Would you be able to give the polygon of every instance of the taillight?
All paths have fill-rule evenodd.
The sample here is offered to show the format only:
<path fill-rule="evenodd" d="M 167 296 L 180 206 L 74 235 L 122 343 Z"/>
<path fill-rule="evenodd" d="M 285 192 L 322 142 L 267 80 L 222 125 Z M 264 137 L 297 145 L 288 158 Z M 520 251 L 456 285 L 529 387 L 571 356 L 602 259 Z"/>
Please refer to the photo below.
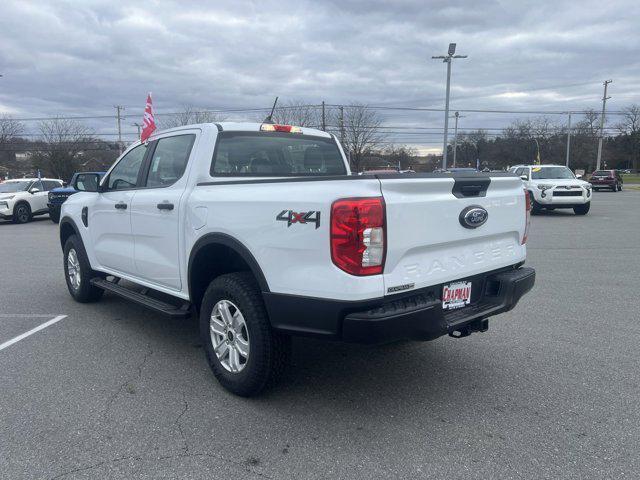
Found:
<path fill-rule="evenodd" d="M 531 195 L 529 191 L 525 189 L 524 191 L 525 197 L 525 229 L 524 234 L 522 238 L 521 245 L 525 245 L 527 241 L 529 232 L 530 224 L 531 204 L 532 200 L 529 195 Z"/>
<path fill-rule="evenodd" d="M 368 198 L 354 198 L 337 200 L 332 204 L 331 215 L 331 254 L 333 263 L 339 268 L 348 273 L 360 276 L 381 274 L 383 271 L 386 252 L 385 241 L 385 205 L 382 197 L 372 197 Z"/>
<path fill-rule="evenodd" d="M 302 133 L 302 129 L 299 127 L 289 125 L 271 124 L 266 123 L 262 124 L 260 130 L 263 131 L 274 132 L 297 133 Z"/>

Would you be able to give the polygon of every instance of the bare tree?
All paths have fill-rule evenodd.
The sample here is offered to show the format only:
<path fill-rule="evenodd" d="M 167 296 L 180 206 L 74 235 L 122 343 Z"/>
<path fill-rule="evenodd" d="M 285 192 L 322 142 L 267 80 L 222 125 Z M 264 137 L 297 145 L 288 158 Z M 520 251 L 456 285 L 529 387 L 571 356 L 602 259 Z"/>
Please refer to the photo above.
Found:
<path fill-rule="evenodd" d="M 394 144 L 390 144 L 383 150 L 382 154 L 387 161 L 395 167 L 397 167 L 401 170 L 405 170 L 412 167 L 417 161 L 418 152 L 415 148 L 403 145 L 399 146 Z"/>
<path fill-rule="evenodd" d="M 24 131 L 24 125 L 20 122 L 5 114 L 0 115 L 0 177 L 4 176 L 16 169 L 16 146 L 15 144 L 19 137 Z"/>
<path fill-rule="evenodd" d="M 202 123 L 212 123 L 224 121 L 226 120 L 226 116 L 217 112 L 206 110 L 199 110 L 191 105 L 184 105 L 182 111 L 170 114 L 159 115 L 159 126 L 163 129 L 173 128 L 186 125 Z"/>
<path fill-rule="evenodd" d="M 34 167 L 40 169 L 56 178 L 69 179 L 78 168 L 81 163 L 81 159 L 85 151 L 91 148 L 91 144 L 96 141 L 92 138 L 93 131 L 80 123 L 71 119 L 60 117 L 45 121 L 39 124 L 40 135 L 42 140 L 32 158 Z"/>
<path fill-rule="evenodd" d="M 632 162 L 634 170 L 638 171 L 640 160 L 640 105 L 635 104 L 622 109 L 622 121 L 617 124 L 616 127 L 625 141 L 624 143 Z"/>
<path fill-rule="evenodd" d="M 321 128 L 322 124 L 322 120 L 321 107 L 317 105 L 311 105 L 301 100 L 292 100 L 277 106 L 274 112 L 272 119 L 275 123 L 305 127 L 317 128 Z M 261 117 L 260 121 L 264 120 Z"/>
<path fill-rule="evenodd" d="M 343 146 L 350 156 L 352 167 L 355 172 L 360 171 L 361 164 L 365 156 L 381 146 L 385 139 L 385 135 L 380 132 L 382 121 L 377 112 L 361 104 L 352 104 L 344 107 L 344 118 L 345 144 Z"/>

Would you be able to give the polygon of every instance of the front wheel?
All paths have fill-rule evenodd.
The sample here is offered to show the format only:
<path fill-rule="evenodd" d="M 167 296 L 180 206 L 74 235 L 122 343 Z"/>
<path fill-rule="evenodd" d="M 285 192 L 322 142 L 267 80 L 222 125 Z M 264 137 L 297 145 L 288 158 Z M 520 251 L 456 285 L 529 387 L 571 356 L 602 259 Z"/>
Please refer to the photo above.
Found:
<path fill-rule="evenodd" d="M 52 222 L 57 223 L 55 224 L 59 223 L 60 217 L 60 210 L 54 209 L 50 209 L 49 212 L 49 216 Z"/>
<path fill-rule="evenodd" d="M 612 188 L 613 193 L 614 192 L 618 192 L 619 190 L 619 186 L 616 184 L 614 184 Z"/>
<path fill-rule="evenodd" d="M 16 205 L 14 209 L 13 216 L 13 221 L 18 224 L 22 224 L 27 223 L 32 219 L 32 214 L 31 209 L 28 203 L 23 202 Z"/>
<path fill-rule="evenodd" d="M 531 215 L 536 215 L 540 213 L 542 209 L 541 205 L 536 201 L 532 191 L 529 192 L 530 201 Z"/>
<path fill-rule="evenodd" d="M 81 303 L 87 303 L 99 300 L 102 296 L 104 291 L 90 283 L 91 278 L 99 275 L 92 270 L 83 245 L 81 239 L 76 235 L 71 235 L 65 243 L 64 252 L 64 269 L 65 277 L 68 289 L 72 297 L 77 301 Z"/>
<path fill-rule="evenodd" d="M 290 338 L 272 330 L 260 290 L 253 276 L 246 271 L 222 275 L 211 282 L 204 295 L 200 311 L 200 331 L 208 362 L 215 376 L 222 386 L 234 394 L 247 397 L 257 395 L 267 386 L 275 382 L 284 370 L 290 353 Z"/>
<path fill-rule="evenodd" d="M 590 208 L 590 202 L 584 203 L 586 204 L 575 206 L 573 209 L 575 214 L 578 215 L 585 215 L 589 212 Z"/>

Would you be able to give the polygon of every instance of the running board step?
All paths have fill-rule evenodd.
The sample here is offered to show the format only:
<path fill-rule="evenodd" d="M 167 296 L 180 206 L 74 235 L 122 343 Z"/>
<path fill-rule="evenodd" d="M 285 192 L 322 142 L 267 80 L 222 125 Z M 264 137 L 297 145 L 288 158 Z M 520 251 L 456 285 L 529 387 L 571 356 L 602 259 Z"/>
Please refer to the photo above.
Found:
<path fill-rule="evenodd" d="M 119 285 L 115 283 L 99 277 L 95 277 L 90 280 L 91 284 L 97 287 L 155 311 L 169 316 L 173 318 L 187 318 L 191 316 L 190 303 L 185 302 L 179 307 L 151 297 L 145 293 L 141 293 Z"/>

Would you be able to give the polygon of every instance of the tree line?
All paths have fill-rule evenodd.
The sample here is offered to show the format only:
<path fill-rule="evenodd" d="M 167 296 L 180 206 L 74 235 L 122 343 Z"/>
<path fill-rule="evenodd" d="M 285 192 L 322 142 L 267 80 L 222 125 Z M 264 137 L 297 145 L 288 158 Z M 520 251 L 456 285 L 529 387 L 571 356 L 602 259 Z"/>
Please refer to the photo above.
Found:
<path fill-rule="evenodd" d="M 14 177 L 33 173 L 38 170 L 44 175 L 67 179 L 80 170 L 105 170 L 114 162 L 124 145 L 103 140 L 90 128 L 75 120 L 61 117 L 38 122 L 36 140 L 26 138 L 24 123 L 3 114 L 0 118 L 0 177 Z M 275 107 L 272 118 L 273 122 L 323 129 L 335 135 L 350 160 L 353 171 L 358 172 L 368 169 L 390 167 L 403 169 L 430 170 L 438 166 L 442 155 L 421 156 L 416 148 L 391 141 L 392 137 L 376 109 L 357 103 L 328 108 L 316 105 L 308 105 L 301 101 L 291 100 Z M 474 166 L 479 161 L 481 168 L 502 169 L 512 165 L 534 163 L 539 155 L 541 163 L 565 163 L 567 147 L 567 128 L 543 116 L 518 120 L 496 134 L 483 129 L 458 133 L 456 153 L 457 166 Z M 640 105 L 632 105 L 623 109 L 617 123 L 607 129 L 604 139 L 602 159 L 603 168 L 626 168 L 638 170 L 640 161 Z M 600 113 L 589 109 L 580 116 L 571 128 L 570 168 L 594 171 L 600 130 Z M 159 128 L 168 128 L 196 123 L 226 121 L 227 117 L 219 112 L 201 111 L 187 104 L 180 112 L 166 116 L 158 115 Z M 447 147 L 450 165 L 453 158 L 454 138 Z M 28 153 L 29 161 L 21 161 L 15 154 Z M 256 116 L 255 121 L 264 122 L 264 116 Z"/>

